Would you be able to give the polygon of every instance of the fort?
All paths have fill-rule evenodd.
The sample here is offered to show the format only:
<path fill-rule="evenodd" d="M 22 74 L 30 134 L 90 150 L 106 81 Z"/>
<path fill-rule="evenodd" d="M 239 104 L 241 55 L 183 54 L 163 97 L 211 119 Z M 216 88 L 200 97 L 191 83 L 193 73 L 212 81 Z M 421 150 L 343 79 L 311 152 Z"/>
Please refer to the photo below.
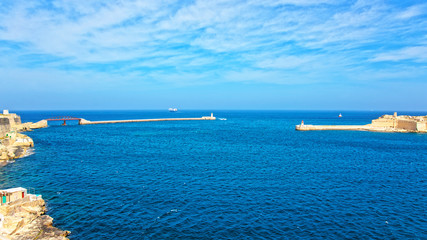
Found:
<path fill-rule="evenodd" d="M 402 115 L 398 116 L 396 111 L 393 115 L 384 115 L 377 119 L 372 120 L 371 124 L 361 125 L 307 125 L 302 121 L 300 125 L 296 125 L 295 129 L 299 131 L 324 130 L 342 130 L 365 131 L 390 132 L 404 132 L 423 133 L 427 133 L 427 116 L 416 116 Z"/>
<path fill-rule="evenodd" d="M 7 161 L 22 157 L 26 155 L 27 149 L 34 146 L 33 140 L 29 137 L 19 132 L 26 131 L 30 131 L 31 129 L 42 128 L 47 126 L 47 121 L 43 120 L 36 123 L 29 122 L 25 123 L 21 123 L 21 117 L 14 113 L 11 113 L 7 110 L 3 110 L 3 114 L 0 114 L 0 165 L 4 165 Z"/>
<path fill-rule="evenodd" d="M 3 114 L 0 114 L 0 136 L 3 136 L 8 132 L 14 127 L 21 124 L 21 119 L 18 115 L 14 114 L 10 114 L 8 110 L 3 110 Z"/>

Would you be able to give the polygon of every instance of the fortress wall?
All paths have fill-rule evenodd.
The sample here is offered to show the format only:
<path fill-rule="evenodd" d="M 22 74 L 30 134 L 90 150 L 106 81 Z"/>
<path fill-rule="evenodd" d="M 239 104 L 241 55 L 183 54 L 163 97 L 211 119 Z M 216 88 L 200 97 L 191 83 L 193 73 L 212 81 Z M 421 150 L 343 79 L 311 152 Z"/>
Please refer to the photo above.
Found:
<path fill-rule="evenodd" d="M 372 120 L 372 124 L 370 124 L 374 127 L 382 127 L 393 128 L 394 126 L 394 120 L 392 119 L 383 119 L 382 118 L 378 119 Z"/>
<path fill-rule="evenodd" d="M 417 129 L 417 122 L 413 120 L 401 120 L 399 119 L 397 123 L 397 128 L 401 128 L 402 129 L 416 131 Z"/>
<path fill-rule="evenodd" d="M 15 125 L 20 125 L 21 123 L 21 117 L 19 116 L 15 116 L 14 119 Z"/>
<path fill-rule="evenodd" d="M 10 123 L 12 127 L 17 126 L 15 125 L 20 125 L 21 123 L 21 117 L 15 114 L 9 114 L 5 116 L 10 119 Z"/>
<path fill-rule="evenodd" d="M 12 128 L 16 126 L 21 124 L 21 117 L 15 114 L 8 114 L 6 115 L 0 115 L 0 137 L 6 136 L 4 135 L 13 129 Z"/>
<path fill-rule="evenodd" d="M 8 114 L 6 115 L 0 114 L 0 137 L 3 137 L 6 133 L 10 131 L 15 127 L 22 124 L 21 119 L 21 117 L 16 114 Z"/>
<path fill-rule="evenodd" d="M 2 137 L 6 135 L 6 133 L 10 131 L 11 129 L 10 119 L 5 117 L 0 117 L 0 137 Z"/>
<path fill-rule="evenodd" d="M 427 122 L 417 122 L 417 130 L 420 131 L 427 131 Z"/>

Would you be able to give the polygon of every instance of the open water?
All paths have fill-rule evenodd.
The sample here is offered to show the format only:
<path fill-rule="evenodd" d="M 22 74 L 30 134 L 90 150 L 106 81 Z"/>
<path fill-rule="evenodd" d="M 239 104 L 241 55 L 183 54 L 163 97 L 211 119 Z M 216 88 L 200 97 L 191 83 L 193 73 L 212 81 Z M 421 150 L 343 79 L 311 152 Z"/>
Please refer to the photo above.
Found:
<path fill-rule="evenodd" d="M 215 115 L 228 120 L 129 123 L 79 126 L 74 123 L 65 127 L 53 122 L 48 128 L 26 133 L 35 141 L 34 154 L 0 169 L 0 188 L 17 187 L 31 187 L 47 201 L 48 214 L 53 217 L 55 226 L 72 232 L 70 239 L 427 239 L 427 134 L 382 133 L 349 131 L 321 131 L 299 132 L 293 128 L 303 120 L 307 124 L 365 124 L 387 112 L 342 112 L 344 118 L 337 118 L 339 112 L 275 111 L 215 111 Z M 101 111 L 45 112 L 28 111 L 19 113 L 24 121 L 34 121 L 58 115 L 69 115 L 94 120 L 106 120 L 173 117 L 197 117 L 209 115 L 211 111 L 182 111 L 175 113 L 164 111 Z M 423 112 L 409 113 L 415 115 L 427 115 Z"/>

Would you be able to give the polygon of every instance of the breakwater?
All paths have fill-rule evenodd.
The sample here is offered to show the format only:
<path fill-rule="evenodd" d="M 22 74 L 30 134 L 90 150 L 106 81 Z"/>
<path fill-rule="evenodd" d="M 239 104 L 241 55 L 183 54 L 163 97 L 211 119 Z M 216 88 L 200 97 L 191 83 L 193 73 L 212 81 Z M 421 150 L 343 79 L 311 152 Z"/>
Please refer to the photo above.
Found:
<path fill-rule="evenodd" d="M 168 121 L 185 121 L 204 120 L 216 120 L 216 116 L 215 118 L 212 113 L 211 116 L 205 116 L 198 118 L 169 118 L 149 119 L 143 119 L 123 120 L 115 120 L 95 121 L 91 121 L 84 119 L 80 119 L 79 122 L 80 125 L 102 124 L 124 123 L 128 123 L 145 122 L 149 122 Z"/>
<path fill-rule="evenodd" d="M 333 130 L 337 130 L 342 131 L 340 130 L 355 131 L 362 131 L 383 132 L 417 132 L 421 133 L 426 131 L 420 131 L 408 129 L 400 128 L 395 128 L 379 126 L 375 126 L 371 124 L 363 125 L 311 125 L 301 124 L 295 126 L 295 130 L 300 131 L 314 131 Z"/>
<path fill-rule="evenodd" d="M 296 130 L 302 131 L 321 130 L 353 130 L 365 131 L 372 130 L 372 128 L 367 125 L 306 125 L 302 124 L 300 125 L 296 125 Z"/>

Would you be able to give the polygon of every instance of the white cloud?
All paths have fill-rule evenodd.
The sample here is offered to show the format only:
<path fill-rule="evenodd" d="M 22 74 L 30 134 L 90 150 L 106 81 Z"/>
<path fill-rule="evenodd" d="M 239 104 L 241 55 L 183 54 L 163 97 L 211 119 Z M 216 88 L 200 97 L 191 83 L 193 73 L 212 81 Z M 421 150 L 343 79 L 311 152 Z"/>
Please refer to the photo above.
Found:
<path fill-rule="evenodd" d="M 284 69 L 302 67 L 302 65 L 306 64 L 314 60 L 316 58 L 312 56 L 305 57 L 301 56 L 302 57 L 292 56 L 283 56 L 273 59 L 268 59 L 262 60 L 257 63 L 257 66 L 261 68 L 271 68 Z"/>
<path fill-rule="evenodd" d="M 396 17 L 399 19 L 407 19 L 415 17 L 421 15 L 426 14 L 427 10 L 427 4 L 420 4 L 422 5 L 417 5 L 408 7 L 407 9 L 399 13 Z"/>
<path fill-rule="evenodd" d="M 166 78 L 158 68 L 169 67 L 172 74 L 186 73 L 191 80 L 197 76 L 208 81 L 202 70 L 208 69 L 241 79 L 258 77 L 264 81 L 272 82 L 295 81 L 296 73 L 286 72 L 295 69 L 303 72 L 309 68 L 320 73 L 340 71 L 347 69 L 369 69 L 371 62 L 412 60 L 425 63 L 427 21 L 411 21 L 414 17 L 424 16 L 427 4 L 408 6 L 404 10 L 382 1 L 360 1 L 355 2 L 323 0 L 234 1 L 230 0 L 182 2 L 177 0 L 149 1 L 74 1 L 56 0 L 47 8 L 38 1 L 15 1 L 0 5 L 0 39 L 12 45 L 0 45 L 1 58 L 1 62 L 16 61 L 15 64 L 23 66 L 27 57 L 35 54 L 60 60 L 46 62 L 44 66 L 82 69 L 87 65 L 100 65 L 111 64 L 116 71 L 148 71 L 154 76 L 172 80 L 186 81 L 177 77 Z M 400 50 L 389 51 L 388 42 L 393 42 L 393 49 L 400 46 Z M 313 81 L 314 77 L 306 75 L 307 82 Z M 122 67 L 119 62 L 129 62 Z"/>
<path fill-rule="evenodd" d="M 409 60 L 413 60 L 419 62 L 427 62 L 427 46 L 415 46 L 411 47 L 408 47 L 401 49 L 387 52 L 378 54 L 373 58 L 370 60 L 374 62 L 387 61 L 394 61 Z"/>
<path fill-rule="evenodd" d="M 267 71 L 267 70 L 242 69 L 238 71 L 227 71 L 224 75 L 224 79 L 229 82 L 254 83 L 263 83 L 283 85 L 301 85 L 323 82 L 326 80 L 321 78 L 321 76 L 316 76 L 308 72 L 306 73 L 300 73 L 296 74 L 292 72 L 286 72 L 278 70 Z"/>
<path fill-rule="evenodd" d="M 337 4 L 341 1 L 331 0 L 269 0 L 261 1 L 253 0 L 255 1 L 251 1 L 250 0 L 251 4 L 258 5 L 276 6 L 283 5 L 288 5 L 303 6 L 307 6 L 325 4 Z"/>

